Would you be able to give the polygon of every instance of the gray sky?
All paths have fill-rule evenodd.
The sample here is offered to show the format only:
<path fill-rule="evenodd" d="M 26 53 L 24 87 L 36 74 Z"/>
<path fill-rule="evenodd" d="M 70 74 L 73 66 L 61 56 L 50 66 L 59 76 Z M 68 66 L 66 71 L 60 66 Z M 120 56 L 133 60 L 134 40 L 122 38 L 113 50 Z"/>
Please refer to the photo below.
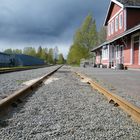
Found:
<path fill-rule="evenodd" d="M 66 55 L 70 46 L 72 43 L 72 39 L 75 31 L 82 23 L 85 18 L 88 14 L 88 13 L 92 13 L 96 21 L 98 29 L 103 23 L 109 2 L 111 0 L 0 0 L 0 52 L 6 48 L 22 48 L 31 46 L 36 48 L 41 45 L 44 47 L 53 47 L 58 46 L 60 51 Z"/>

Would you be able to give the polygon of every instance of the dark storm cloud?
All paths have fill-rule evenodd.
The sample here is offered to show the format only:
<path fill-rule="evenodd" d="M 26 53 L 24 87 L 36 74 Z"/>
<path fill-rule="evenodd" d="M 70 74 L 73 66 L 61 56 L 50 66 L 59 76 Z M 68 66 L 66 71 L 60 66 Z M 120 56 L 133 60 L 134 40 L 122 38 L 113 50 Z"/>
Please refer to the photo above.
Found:
<path fill-rule="evenodd" d="M 73 34 L 75 30 L 82 22 L 87 15 L 89 13 L 93 13 L 97 23 L 98 28 L 99 27 L 103 21 L 109 0 L 0 0 L 0 40 L 10 40 L 16 42 L 40 41 L 48 41 L 46 42 L 55 41 L 67 41 L 71 39 Z"/>

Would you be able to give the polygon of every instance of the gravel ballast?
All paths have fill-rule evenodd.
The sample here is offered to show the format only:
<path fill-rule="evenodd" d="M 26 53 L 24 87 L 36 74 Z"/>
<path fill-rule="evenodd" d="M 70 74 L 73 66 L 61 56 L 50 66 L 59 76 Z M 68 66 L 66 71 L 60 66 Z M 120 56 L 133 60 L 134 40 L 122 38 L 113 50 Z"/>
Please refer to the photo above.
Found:
<path fill-rule="evenodd" d="M 8 95 L 12 94 L 13 92 L 14 91 L 26 86 L 28 85 L 22 84 L 25 82 L 33 79 L 38 78 L 50 72 L 59 66 L 50 66 L 52 67 L 48 67 L 36 69 L 29 70 L 17 72 L 15 72 L 4 74 L 0 74 L 0 101 L 3 97 L 4 98 Z"/>
<path fill-rule="evenodd" d="M 0 125 L 0 138 L 3 140 L 139 140 L 140 136 L 140 126 L 129 118 L 123 111 L 109 103 L 104 96 L 95 91 L 86 83 L 84 83 L 69 70 L 68 67 L 62 67 L 58 72 L 54 74 L 48 82 L 47 82 L 29 97 L 20 105 L 11 113 L 0 121 L 6 124 L 4 125 Z"/>
<path fill-rule="evenodd" d="M 76 67 L 71 69 L 75 70 L 73 71 L 80 72 L 87 75 L 87 77 L 88 77 L 94 80 L 101 85 L 113 93 L 117 94 L 118 95 L 135 105 L 139 107 L 140 107 L 140 75 L 140 71 L 124 70 L 118 70 L 108 69 L 98 68 L 88 67 L 84 68 L 80 67 Z"/>

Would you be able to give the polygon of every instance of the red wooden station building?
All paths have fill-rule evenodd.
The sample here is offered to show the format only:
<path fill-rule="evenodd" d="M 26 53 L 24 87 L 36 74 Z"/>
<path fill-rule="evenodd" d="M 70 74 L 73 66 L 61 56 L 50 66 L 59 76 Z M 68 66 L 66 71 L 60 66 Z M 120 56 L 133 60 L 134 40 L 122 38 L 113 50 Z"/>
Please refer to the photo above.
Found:
<path fill-rule="evenodd" d="M 100 64 L 109 68 L 113 68 L 120 67 L 124 66 L 130 68 L 140 68 L 140 0 L 111 0 L 110 3 L 107 14 L 103 25 L 107 27 L 107 41 L 93 49 L 92 52 L 96 53 L 96 64 Z"/>

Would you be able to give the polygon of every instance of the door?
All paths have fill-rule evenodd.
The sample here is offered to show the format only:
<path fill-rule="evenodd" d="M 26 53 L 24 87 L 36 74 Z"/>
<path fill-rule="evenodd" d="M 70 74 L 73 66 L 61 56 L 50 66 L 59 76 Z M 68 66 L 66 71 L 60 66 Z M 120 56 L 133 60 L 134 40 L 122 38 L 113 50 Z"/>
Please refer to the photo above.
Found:
<path fill-rule="evenodd" d="M 139 36 L 135 36 L 133 42 L 134 40 L 133 45 L 133 63 L 134 65 L 138 65 L 139 63 Z"/>
<path fill-rule="evenodd" d="M 134 65 L 138 65 L 139 61 L 139 43 L 137 42 L 135 43 L 134 44 L 134 55 L 133 53 L 134 58 L 133 59 Z"/>
<path fill-rule="evenodd" d="M 120 64 L 123 64 L 123 45 L 121 45 L 120 48 Z"/>
<path fill-rule="evenodd" d="M 111 59 L 111 66 L 114 66 L 114 63 L 115 59 L 114 61 L 115 57 L 115 50 L 113 45 L 110 47 L 112 48 Z"/>

